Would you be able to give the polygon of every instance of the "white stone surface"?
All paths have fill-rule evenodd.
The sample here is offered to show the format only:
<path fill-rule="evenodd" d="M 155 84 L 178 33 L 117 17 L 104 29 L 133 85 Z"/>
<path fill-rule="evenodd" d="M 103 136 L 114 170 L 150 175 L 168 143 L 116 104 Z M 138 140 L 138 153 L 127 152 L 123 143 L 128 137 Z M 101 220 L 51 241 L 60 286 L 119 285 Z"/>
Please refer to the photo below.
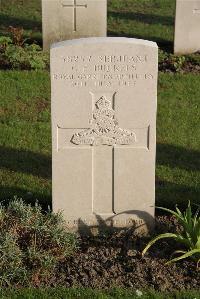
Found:
<path fill-rule="evenodd" d="M 175 28 L 174 49 L 174 53 L 179 54 L 185 54 L 194 53 L 200 51 L 200 0 L 176 0 L 176 9 Z"/>
<path fill-rule="evenodd" d="M 43 35 L 43 49 L 48 50 L 51 44 L 60 41 L 68 40 L 83 37 L 99 37 L 106 36 L 107 30 L 107 0 L 42 0 L 42 13 Z"/>
<path fill-rule="evenodd" d="M 155 198 L 155 163 L 156 141 L 157 66 L 157 45 L 152 42 L 142 40 L 123 38 L 87 38 L 54 44 L 51 49 L 52 120 L 53 156 L 53 211 L 63 210 L 66 219 L 69 226 L 76 229 L 86 226 L 100 225 L 104 222 L 107 226 L 124 227 L 135 224 L 144 226 L 153 226 Z"/>

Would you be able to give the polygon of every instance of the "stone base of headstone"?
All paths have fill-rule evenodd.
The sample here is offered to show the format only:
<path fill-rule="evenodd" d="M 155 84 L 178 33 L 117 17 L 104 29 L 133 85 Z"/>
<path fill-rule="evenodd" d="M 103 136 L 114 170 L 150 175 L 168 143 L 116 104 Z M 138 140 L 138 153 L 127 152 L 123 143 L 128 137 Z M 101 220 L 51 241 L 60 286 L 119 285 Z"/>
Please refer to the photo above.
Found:
<path fill-rule="evenodd" d="M 67 230 L 74 233 L 78 233 L 80 235 L 93 235 L 95 236 L 100 235 L 106 233 L 110 234 L 118 232 L 131 232 L 131 235 L 140 236 L 146 236 L 153 232 L 155 226 L 154 219 L 153 217 L 149 216 L 149 222 L 146 217 L 145 221 L 141 220 L 134 220 L 130 218 L 126 220 L 123 224 L 118 223 L 118 226 L 114 220 L 107 220 L 103 221 L 102 219 L 94 224 L 92 225 L 93 224 L 84 223 L 82 220 L 78 221 L 78 225 L 72 226 L 66 225 Z"/>

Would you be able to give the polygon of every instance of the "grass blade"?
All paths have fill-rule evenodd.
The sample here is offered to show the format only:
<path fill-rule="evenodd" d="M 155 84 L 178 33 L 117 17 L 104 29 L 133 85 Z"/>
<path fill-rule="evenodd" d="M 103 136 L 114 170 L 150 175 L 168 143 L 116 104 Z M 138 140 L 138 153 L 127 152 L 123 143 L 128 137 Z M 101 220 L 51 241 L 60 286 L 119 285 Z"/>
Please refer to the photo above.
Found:
<path fill-rule="evenodd" d="M 151 240 L 146 246 L 143 250 L 142 252 L 142 256 L 144 256 L 144 255 L 149 248 L 156 242 L 161 239 L 168 238 L 173 238 L 177 239 L 178 237 L 178 235 L 171 233 L 163 233 L 165 234 L 161 234 Z"/>
<path fill-rule="evenodd" d="M 167 262 L 166 265 L 169 264 L 173 263 L 174 262 L 178 261 L 182 259 L 184 259 L 193 255 L 197 253 L 200 253 L 200 249 L 194 249 L 190 251 L 189 251 L 182 255 Z"/>

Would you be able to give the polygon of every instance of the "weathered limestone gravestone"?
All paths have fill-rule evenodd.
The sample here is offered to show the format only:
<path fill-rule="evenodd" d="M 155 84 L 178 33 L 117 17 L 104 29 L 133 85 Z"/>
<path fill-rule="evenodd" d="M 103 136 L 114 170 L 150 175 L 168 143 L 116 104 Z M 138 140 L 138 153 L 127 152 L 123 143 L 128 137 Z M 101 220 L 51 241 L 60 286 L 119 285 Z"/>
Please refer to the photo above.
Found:
<path fill-rule="evenodd" d="M 51 47 L 52 120 L 53 152 L 53 211 L 63 210 L 68 225 L 72 228 L 100 225 L 104 222 L 107 226 L 124 227 L 134 224 L 138 226 L 145 224 L 153 226 L 155 192 L 154 188 L 155 182 L 156 119 L 157 79 L 157 45 L 153 42 L 141 40 L 124 38 L 89 38 L 57 43 Z"/>
<path fill-rule="evenodd" d="M 200 50 L 200 0 L 176 0 L 176 9 L 175 28 L 174 49 L 174 53 L 179 54 L 187 54 L 196 52 Z"/>
<path fill-rule="evenodd" d="M 43 34 L 43 49 L 48 50 L 51 44 L 60 41 L 78 38 L 83 37 L 91 37 L 106 36 L 107 30 L 107 0 L 42 0 L 42 12 Z"/>

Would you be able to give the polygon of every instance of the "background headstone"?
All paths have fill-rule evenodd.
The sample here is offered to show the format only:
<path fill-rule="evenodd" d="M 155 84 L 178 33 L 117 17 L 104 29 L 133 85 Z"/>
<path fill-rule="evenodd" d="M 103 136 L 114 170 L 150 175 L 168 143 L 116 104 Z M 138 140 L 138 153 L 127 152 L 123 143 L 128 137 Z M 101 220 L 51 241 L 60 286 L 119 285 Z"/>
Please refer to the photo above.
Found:
<path fill-rule="evenodd" d="M 51 44 L 60 41 L 78 38 L 83 37 L 91 37 L 106 36 L 107 30 L 107 0 L 42 0 L 42 13 L 43 35 L 43 49 L 48 50 Z"/>
<path fill-rule="evenodd" d="M 174 53 L 179 54 L 185 54 L 194 53 L 200 50 L 200 0 L 176 0 L 176 9 L 175 28 L 174 49 Z"/>
<path fill-rule="evenodd" d="M 124 227 L 134 224 L 141 225 L 145 223 L 151 227 L 153 222 L 155 199 L 155 170 L 157 79 L 157 45 L 153 42 L 141 40 L 124 38 L 89 38 L 58 43 L 53 45 L 51 51 L 52 118 L 53 156 L 53 211 L 63 210 L 69 227 L 95 226 L 104 222 L 109 226 Z"/>

